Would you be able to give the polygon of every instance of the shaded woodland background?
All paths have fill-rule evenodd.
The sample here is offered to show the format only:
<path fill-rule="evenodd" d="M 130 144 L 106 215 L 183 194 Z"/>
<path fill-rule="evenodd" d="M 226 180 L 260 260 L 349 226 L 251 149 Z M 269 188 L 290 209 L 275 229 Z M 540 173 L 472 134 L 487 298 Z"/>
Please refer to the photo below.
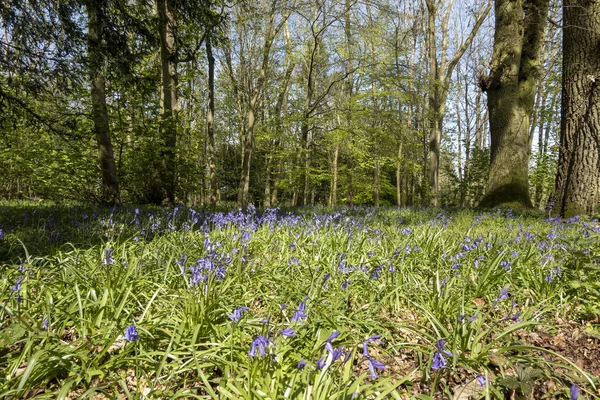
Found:
<path fill-rule="evenodd" d="M 71 199 L 89 202 L 245 206 L 360 205 L 442 206 L 517 205 L 542 209 L 557 201 L 563 214 L 594 211 L 599 199 L 598 127 L 600 54 L 599 4 L 582 1 L 503 0 L 405 1 L 383 0 L 264 0 L 256 1 L 184 0 L 10 1 L 0 6 L 0 198 Z M 569 86 L 569 79 L 587 105 L 581 117 L 568 112 L 577 95 L 560 96 Z M 563 71 L 576 64 L 582 66 L 564 78 Z M 501 99 L 516 98 L 512 106 Z M 583 60 L 574 60 L 573 54 L 583 54 Z"/>

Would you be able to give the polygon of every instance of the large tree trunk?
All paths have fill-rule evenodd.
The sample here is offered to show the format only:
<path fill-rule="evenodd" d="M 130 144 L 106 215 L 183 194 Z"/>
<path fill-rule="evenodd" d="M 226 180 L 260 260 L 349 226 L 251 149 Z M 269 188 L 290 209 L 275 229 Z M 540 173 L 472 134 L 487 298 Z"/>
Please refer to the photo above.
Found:
<path fill-rule="evenodd" d="M 216 206 L 217 198 L 217 183 L 215 159 L 216 154 L 214 120 L 215 106 L 214 98 L 215 92 L 214 76 L 215 68 L 215 59 L 212 51 L 211 34 L 209 33 L 206 38 L 206 47 L 208 66 L 208 91 L 209 99 L 207 119 L 208 152 L 208 162 L 210 191 L 209 196 L 209 203 L 211 207 Z"/>
<path fill-rule="evenodd" d="M 583 213 L 589 213 L 597 206 L 600 199 L 600 67 L 600 2 L 588 0 L 565 0 L 563 7 L 564 26 L 563 31 L 563 58 L 562 103 L 559 164 L 556 182 L 555 209 L 563 216 L 568 217 Z"/>
<path fill-rule="evenodd" d="M 481 82 L 482 90 L 487 91 L 491 140 L 491 163 L 486 194 L 480 203 L 480 207 L 494 207 L 500 205 L 518 206 L 528 208 L 532 207 L 529 191 L 528 173 L 530 116 L 533 109 L 540 54 L 544 36 L 549 0 L 496 0 L 495 14 L 496 20 L 491 74 Z"/>
<path fill-rule="evenodd" d="M 167 0 L 157 0 L 157 6 L 160 26 L 162 87 L 161 88 L 161 122 L 160 126 L 162 139 L 160 185 L 161 203 L 173 204 L 175 202 L 176 156 L 177 134 L 177 113 L 179 109 L 177 90 L 178 78 L 176 68 L 175 23 L 173 13 Z"/>
<path fill-rule="evenodd" d="M 101 1 L 89 1 L 87 5 L 88 19 L 88 53 L 90 61 L 91 95 L 94 126 L 98 149 L 101 173 L 102 189 L 101 199 L 104 203 L 113 204 L 120 202 L 120 197 L 117 173 L 111 139 L 106 100 L 105 83 L 105 77 L 102 71 L 104 63 L 104 57 L 102 53 L 103 27 L 103 5 Z"/>

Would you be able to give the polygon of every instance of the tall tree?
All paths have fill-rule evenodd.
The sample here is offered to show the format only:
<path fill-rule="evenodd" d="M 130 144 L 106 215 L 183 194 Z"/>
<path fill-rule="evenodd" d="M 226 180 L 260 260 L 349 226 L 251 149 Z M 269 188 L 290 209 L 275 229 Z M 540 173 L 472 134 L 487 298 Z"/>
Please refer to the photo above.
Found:
<path fill-rule="evenodd" d="M 491 1 L 487 2 L 477 18 L 466 40 L 458 46 L 451 58 L 447 58 L 448 46 L 448 24 L 453 1 L 450 1 L 441 19 L 442 38 L 441 49 L 441 57 L 438 58 L 438 45 L 436 29 L 439 9 L 444 2 L 437 0 L 426 0 L 427 14 L 427 32 L 429 67 L 429 90 L 430 134 L 429 145 L 429 183 L 432 190 L 432 202 L 434 206 L 438 206 L 439 178 L 440 146 L 443 122 L 451 78 L 454 69 L 470 45 L 483 22 L 491 9 Z"/>
<path fill-rule="evenodd" d="M 529 139 L 530 117 L 533 110 L 541 50 L 544 39 L 549 0 L 495 0 L 495 29 L 492 64 L 489 76 L 480 81 L 481 89 L 487 92 L 491 141 L 490 172 L 485 195 L 479 205 L 483 207 L 492 207 L 500 205 L 515 205 L 528 208 L 532 206 L 529 190 L 528 164 L 529 160 Z"/>
<path fill-rule="evenodd" d="M 600 2 L 591 0 L 563 0 L 563 62 L 562 85 L 562 105 L 560 139 L 560 150 L 558 170 L 556 181 L 555 208 L 561 215 L 569 217 L 577 214 L 591 212 L 597 206 L 600 199 Z"/>
<path fill-rule="evenodd" d="M 207 119 L 208 153 L 209 182 L 210 186 L 209 201 L 210 206 L 215 207 L 217 200 L 217 182 L 215 158 L 216 158 L 215 135 L 215 126 L 214 122 L 215 108 L 215 85 L 214 81 L 215 67 L 215 60 L 212 48 L 212 33 L 210 28 L 206 35 L 206 50 L 208 66 L 208 95 L 209 99 Z"/>
<path fill-rule="evenodd" d="M 265 31 L 258 77 L 249 97 L 247 107 L 246 128 L 244 138 L 244 149 L 242 159 L 242 172 L 240 178 L 238 193 L 238 202 L 242 208 L 246 208 L 249 202 L 250 176 L 254 142 L 254 132 L 256 120 L 256 115 L 261 98 L 264 84 L 266 82 L 272 45 L 275 38 L 283 26 L 289 14 L 286 11 L 280 21 L 276 23 L 277 12 L 280 0 L 272 0 L 270 4 L 267 24 Z"/>
<path fill-rule="evenodd" d="M 179 104 L 177 88 L 178 78 L 176 64 L 175 17 L 169 0 L 157 0 L 157 7 L 160 31 L 160 48 L 162 81 L 161 90 L 161 134 L 163 143 L 161 149 L 160 184 L 158 190 L 154 195 L 153 201 L 171 204 L 175 203 L 177 126 L 177 114 L 179 110 Z"/>
<path fill-rule="evenodd" d="M 117 175 L 110 130 L 106 99 L 105 78 L 103 70 L 105 64 L 103 48 L 103 22 L 105 18 L 106 2 L 102 1 L 87 1 L 86 6 L 88 17 L 88 47 L 89 69 L 91 84 L 92 113 L 100 163 L 102 186 L 101 200 L 108 204 L 120 203 L 120 196 Z"/>

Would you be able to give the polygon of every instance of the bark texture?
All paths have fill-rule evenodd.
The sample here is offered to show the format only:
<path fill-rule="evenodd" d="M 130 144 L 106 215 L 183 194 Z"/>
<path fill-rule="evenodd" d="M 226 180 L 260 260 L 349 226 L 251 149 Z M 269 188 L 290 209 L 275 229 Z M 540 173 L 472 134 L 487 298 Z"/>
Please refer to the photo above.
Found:
<path fill-rule="evenodd" d="M 565 0 L 563 6 L 564 27 L 563 32 L 563 60 L 562 105 L 559 161 L 555 192 L 555 208 L 565 217 L 591 212 L 597 206 L 600 199 L 600 35 L 600 0 Z"/>
<path fill-rule="evenodd" d="M 495 14 L 496 22 L 491 73 L 481 81 L 482 90 L 487 91 L 491 141 L 491 162 L 486 194 L 479 205 L 483 207 L 493 207 L 501 205 L 517 206 L 527 208 L 532 207 L 529 191 L 529 180 L 528 173 L 530 116 L 533 110 L 540 54 L 544 37 L 549 4 L 549 0 L 495 0 Z"/>
<path fill-rule="evenodd" d="M 177 133 L 177 113 L 179 109 L 179 104 L 177 91 L 178 77 L 176 69 L 175 22 L 168 0 L 158 0 L 157 5 L 160 24 L 162 88 L 161 86 L 161 124 L 162 148 L 160 152 L 161 158 L 160 191 L 154 195 L 154 202 L 160 199 L 162 203 L 171 204 L 175 203 L 176 155 Z"/>
<path fill-rule="evenodd" d="M 103 73 L 104 57 L 102 49 L 103 35 L 103 1 L 89 1 L 87 5 L 88 19 L 88 50 L 90 65 L 92 112 L 100 164 L 102 187 L 101 201 L 111 205 L 120 202 L 120 195 L 116 167 L 112 145 L 106 100 L 105 77 Z"/>
<path fill-rule="evenodd" d="M 210 183 L 209 202 L 210 206 L 212 207 L 216 206 L 217 198 L 217 182 L 215 158 L 216 158 L 215 133 L 214 123 L 215 105 L 215 85 L 214 81 L 215 65 L 215 60 L 212 49 L 212 42 L 210 32 L 206 39 L 206 49 L 208 65 L 208 91 L 209 99 L 207 119 L 208 153 L 209 185 Z"/>

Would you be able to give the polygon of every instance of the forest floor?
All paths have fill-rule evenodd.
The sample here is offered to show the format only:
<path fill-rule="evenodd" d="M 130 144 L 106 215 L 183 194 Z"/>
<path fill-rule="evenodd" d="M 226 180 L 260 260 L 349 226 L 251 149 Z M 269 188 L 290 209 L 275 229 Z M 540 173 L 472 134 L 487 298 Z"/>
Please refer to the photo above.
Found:
<path fill-rule="evenodd" d="M 0 370 L 5 371 L 0 382 L 0 398 L 104 398 L 383 399 L 466 399 L 569 398 L 600 398 L 600 224 L 591 218 L 558 219 L 547 215 L 517 215 L 508 209 L 483 212 L 379 208 L 219 211 L 184 208 L 126 207 L 116 209 L 79 205 L 41 205 L 0 202 Z"/>

